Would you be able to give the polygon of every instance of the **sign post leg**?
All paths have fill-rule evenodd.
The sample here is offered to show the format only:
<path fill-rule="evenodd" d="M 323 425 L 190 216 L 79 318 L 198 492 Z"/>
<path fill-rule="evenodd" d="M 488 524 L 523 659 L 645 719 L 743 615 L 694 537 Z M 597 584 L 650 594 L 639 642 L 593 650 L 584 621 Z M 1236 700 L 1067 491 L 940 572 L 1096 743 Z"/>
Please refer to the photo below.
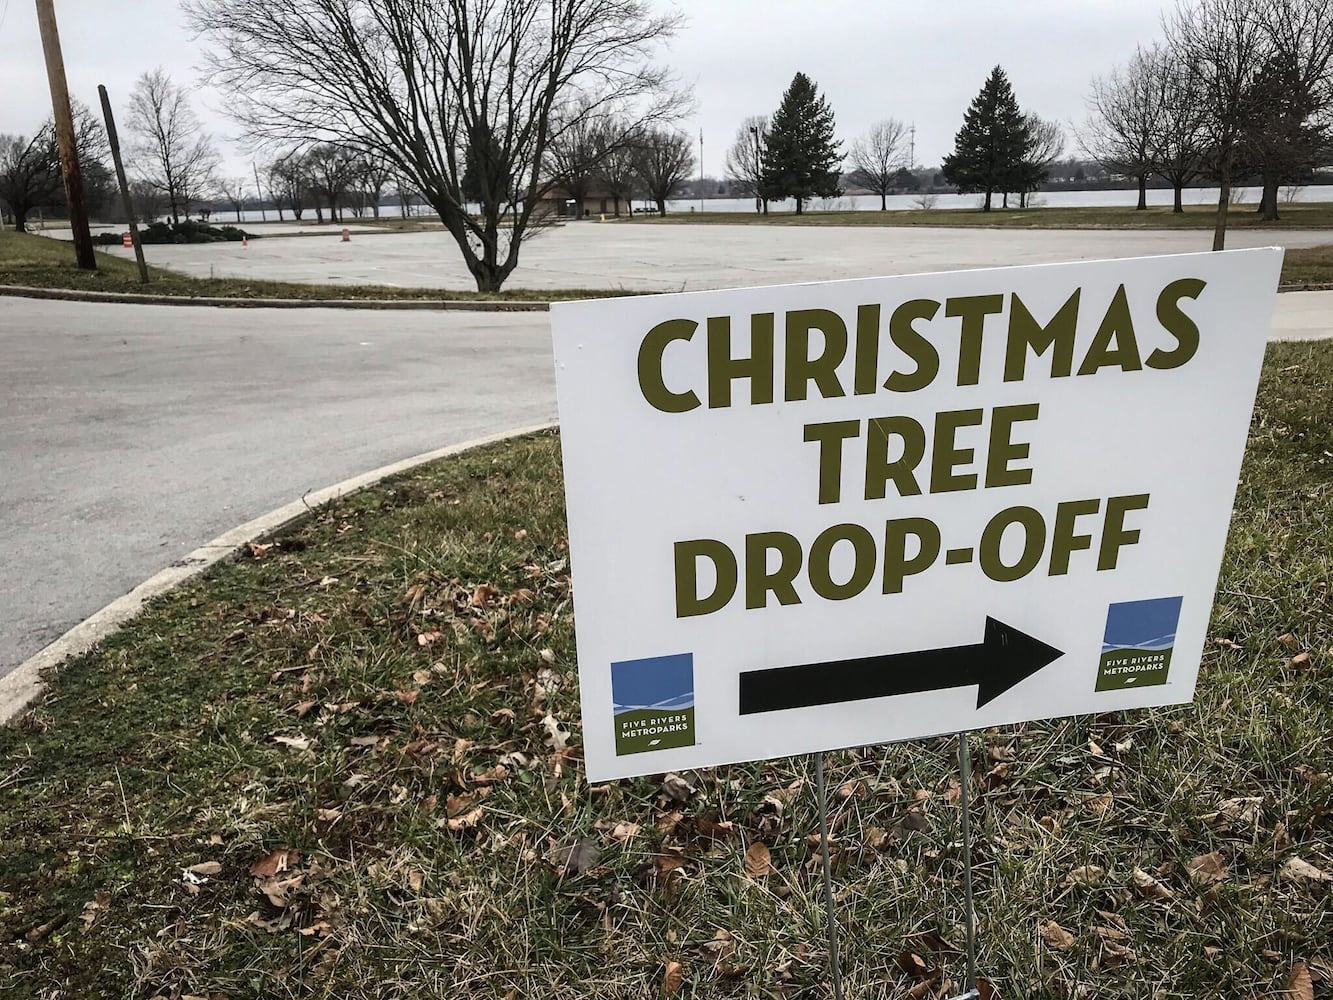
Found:
<path fill-rule="evenodd" d="M 979 996 L 976 969 L 976 942 L 972 871 L 973 864 L 970 813 L 971 764 L 966 731 L 958 733 L 958 756 L 960 779 L 961 834 L 963 845 L 966 943 L 966 967 L 965 992 L 956 1000 L 965 1000 Z"/>
<path fill-rule="evenodd" d="M 824 766 L 824 752 L 817 752 L 815 756 L 817 794 L 820 828 L 823 883 L 829 947 L 829 964 L 835 1000 L 843 1000 L 838 944 L 838 936 L 832 888 L 830 857 L 830 842 L 827 815 L 828 808 Z"/>

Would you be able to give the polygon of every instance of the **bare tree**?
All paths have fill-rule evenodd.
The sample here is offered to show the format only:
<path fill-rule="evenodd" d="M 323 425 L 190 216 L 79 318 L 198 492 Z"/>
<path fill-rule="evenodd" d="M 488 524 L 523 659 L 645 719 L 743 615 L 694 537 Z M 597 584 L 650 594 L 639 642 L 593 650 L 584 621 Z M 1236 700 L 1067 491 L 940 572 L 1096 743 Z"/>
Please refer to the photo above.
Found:
<path fill-rule="evenodd" d="M 669 73 L 651 63 L 656 46 L 679 27 L 678 14 L 656 15 L 650 0 L 382 0 L 373 4 L 338 0 L 184 0 L 190 25 L 216 44 L 210 60 L 214 81 L 230 94 L 232 113 L 258 142 L 297 142 L 315 137 L 380 152 L 424 196 L 453 237 L 480 291 L 497 291 L 518 264 L 522 240 L 541 217 L 537 206 L 551 182 L 544 170 L 549 145 L 572 123 L 557 114 L 579 98 L 595 117 L 621 111 L 644 123 L 677 114 L 686 102 L 672 87 Z M 461 187 L 466 148 L 486 150 L 480 183 L 485 195 L 475 216 L 464 203 Z"/>
<path fill-rule="evenodd" d="M 44 128 L 30 139 L 17 135 L 0 135 L 0 205 L 4 206 L 13 220 L 14 229 L 19 232 L 25 232 L 27 216 L 35 209 L 51 207 L 59 203 L 62 197 L 63 185 L 53 131 Z"/>
<path fill-rule="evenodd" d="M 1270 51 L 1254 82 L 1244 144 L 1262 174 L 1263 189 L 1259 210 L 1269 222 L 1277 219 L 1278 193 L 1283 181 L 1298 179 L 1316 165 L 1316 159 L 1333 131 L 1333 5 L 1323 0 L 1262 0 L 1260 12 L 1268 37 Z"/>
<path fill-rule="evenodd" d="M 903 123 L 896 119 L 889 118 L 875 124 L 852 144 L 849 154 L 852 171 L 849 179 L 855 184 L 881 197 L 881 212 L 887 209 L 886 199 L 904 165 L 903 150 L 907 130 Z"/>
<path fill-rule="evenodd" d="M 1089 117 L 1084 132 L 1078 137 L 1083 149 L 1109 172 L 1135 178 L 1138 186 L 1137 210 L 1145 210 L 1147 182 L 1154 169 L 1153 149 L 1161 130 L 1160 107 L 1156 76 L 1159 56 L 1152 50 L 1138 48 L 1126 66 L 1113 69 L 1106 77 L 1094 78 L 1088 103 Z"/>
<path fill-rule="evenodd" d="M 1183 188 L 1204 172 L 1211 139 L 1197 77 L 1188 66 L 1177 62 L 1155 46 L 1154 71 L 1155 99 L 1158 105 L 1157 130 L 1152 140 L 1150 156 L 1154 171 L 1173 187 L 1173 213 L 1183 213 Z"/>
<path fill-rule="evenodd" d="M 676 194 L 691 174 L 694 162 L 691 140 L 683 134 L 654 128 L 645 134 L 638 146 L 638 173 L 648 197 L 656 203 L 659 214 L 666 215 L 666 202 Z"/>
<path fill-rule="evenodd" d="M 26 216 L 34 209 L 64 209 L 65 194 L 53 121 L 48 119 L 31 139 L 13 135 L 0 135 L 0 202 L 7 207 L 17 231 L 26 231 Z M 106 171 L 102 161 L 109 155 L 109 145 L 101 122 L 81 102 L 73 101 L 72 106 L 76 145 L 85 176 L 85 188 L 92 189 L 98 181 L 105 181 Z M 88 189 L 86 199 L 90 205 L 99 200 L 100 193 Z"/>
<path fill-rule="evenodd" d="M 268 168 L 270 191 L 281 216 L 282 209 L 284 204 L 289 208 L 297 222 L 302 219 L 310 187 L 308 172 L 303 154 L 298 150 L 292 150 L 275 159 Z"/>
<path fill-rule="evenodd" d="M 746 118 L 737 132 L 734 140 L 726 155 L 726 171 L 728 178 L 735 182 L 742 193 L 756 198 L 756 210 L 768 215 L 769 197 L 763 183 L 763 149 L 767 143 L 769 120 L 765 114 Z"/>
<path fill-rule="evenodd" d="M 320 197 L 328 208 L 331 222 L 339 222 L 339 209 L 347 202 L 347 196 L 357 179 L 359 171 L 359 159 L 355 149 L 334 143 L 321 143 L 310 148 L 303 157 L 311 191 L 316 197 L 317 208 Z"/>
<path fill-rule="evenodd" d="M 1198 0 L 1193 5 L 1177 0 L 1177 7 L 1166 24 L 1170 53 L 1195 75 L 1211 135 L 1210 172 L 1219 183 L 1219 195 L 1212 249 L 1224 249 L 1231 188 L 1241 141 L 1254 110 L 1250 102 L 1256 80 L 1270 52 L 1269 35 L 1264 26 L 1259 5 L 1267 0 Z"/>
<path fill-rule="evenodd" d="M 638 139 L 622 123 L 613 130 L 625 135 L 625 141 L 619 144 L 604 155 L 600 168 L 600 174 L 607 193 L 613 199 L 614 213 L 618 218 L 622 200 L 626 203 L 627 209 L 632 216 L 632 200 L 638 186 L 638 173 L 637 166 L 638 154 L 637 145 Z"/>
<path fill-rule="evenodd" d="M 204 131 L 188 100 L 188 96 L 161 67 L 140 76 L 131 92 L 128 128 L 136 136 L 132 150 L 138 174 L 166 196 L 173 222 L 179 222 L 182 213 L 188 218 L 191 203 L 202 199 L 211 185 L 218 160 L 211 136 Z"/>
<path fill-rule="evenodd" d="M 380 218 L 380 205 L 393 174 L 393 167 L 382 155 L 372 152 L 362 152 L 357 158 L 357 180 L 365 200 L 368 201 L 374 217 Z"/>
<path fill-rule="evenodd" d="M 1029 194 L 1039 189 L 1049 176 L 1051 167 L 1064 152 L 1065 142 L 1063 130 L 1057 122 L 1040 118 L 1034 114 L 1026 114 L 1024 120 L 1027 137 L 1023 158 L 1017 172 L 1020 189 L 1020 207 L 1027 208 Z"/>
<path fill-rule="evenodd" d="M 222 197 L 235 213 L 237 223 L 243 222 L 242 215 L 246 193 L 247 178 L 242 177 L 223 177 L 216 180 L 216 188 Z"/>
<path fill-rule="evenodd" d="M 578 106 L 570 112 L 568 124 L 561 128 L 548 147 L 548 175 L 563 195 L 576 203 L 575 217 L 582 218 L 586 213 L 585 203 L 599 179 L 599 167 L 609 148 L 605 122 L 587 112 L 585 108 Z"/>

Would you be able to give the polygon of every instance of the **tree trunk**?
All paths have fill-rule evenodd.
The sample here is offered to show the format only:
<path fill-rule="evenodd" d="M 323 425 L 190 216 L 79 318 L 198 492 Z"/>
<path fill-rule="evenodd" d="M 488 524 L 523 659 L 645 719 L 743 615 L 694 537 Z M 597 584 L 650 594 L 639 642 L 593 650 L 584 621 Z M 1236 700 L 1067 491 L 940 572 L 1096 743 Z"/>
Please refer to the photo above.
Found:
<path fill-rule="evenodd" d="M 886 198 L 886 192 L 882 191 L 880 192 L 881 202 L 881 211 L 887 211 Z"/>
<path fill-rule="evenodd" d="M 1028 194 L 1025 190 L 1020 193 L 1020 209 L 1026 209 L 1027 205 L 1027 200 Z"/>
<path fill-rule="evenodd" d="M 1136 206 L 1136 210 L 1146 210 L 1147 206 L 1146 201 L 1147 179 L 1147 173 L 1138 175 L 1138 200 Z"/>
<path fill-rule="evenodd" d="M 236 220 L 238 224 L 242 222 L 242 212 L 239 205 L 235 207 Z"/>
<path fill-rule="evenodd" d="M 1008 191 L 1003 192 L 1002 206 L 1003 210 L 1008 208 Z"/>
<path fill-rule="evenodd" d="M 1279 186 L 1277 176 L 1265 173 L 1263 180 L 1260 207 L 1264 221 L 1278 221 L 1278 190 Z"/>
<path fill-rule="evenodd" d="M 664 217 L 666 213 L 666 200 L 662 196 L 655 199 L 659 215 Z"/>
<path fill-rule="evenodd" d="M 1183 183 L 1174 183 L 1173 202 L 1173 214 L 1183 214 Z"/>
<path fill-rule="evenodd" d="M 798 196 L 795 200 L 795 214 L 799 216 L 803 213 L 803 201 L 804 199 Z"/>
<path fill-rule="evenodd" d="M 1219 196 L 1212 249 L 1218 251 L 1225 249 L 1225 242 L 1231 187 L 1231 182 L 1229 171 L 1224 171 L 1219 187 Z"/>
<path fill-rule="evenodd" d="M 985 198 L 983 206 L 983 212 L 990 212 L 992 208 L 992 191 L 988 188 L 985 192 Z"/>
<path fill-rule="evenodd" d="M 765 197 L 762 201 L 762 214 L 766 217 L 769 213 L 769 200 Z"/>

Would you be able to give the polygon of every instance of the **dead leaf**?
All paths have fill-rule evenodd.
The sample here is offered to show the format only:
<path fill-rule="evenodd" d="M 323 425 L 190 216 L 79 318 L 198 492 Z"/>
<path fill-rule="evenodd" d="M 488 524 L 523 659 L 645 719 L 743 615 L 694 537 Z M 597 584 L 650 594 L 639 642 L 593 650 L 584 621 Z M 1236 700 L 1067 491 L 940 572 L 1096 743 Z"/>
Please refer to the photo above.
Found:
<path fill-rule="evenodd" d="M 501 592 L 493 586 L 487 583 L 482 583 L 475 588 L 470 602 L 471 606 L 476 607 L 483 608 L 494 602 Z"/>
<path fill-rule="evenodd" d="M 300 717 L 304 717 L 314 708 L 319 704 L 319 701 L 304 701 L 293 706 L 292 711 Z"/>
<path fill-rule="evenodd" d="M 1224 857 L 1218 852 L 1214 851 L 1208 854 L 1196 856 L 1186 863 L 1186 868 L 1191 878 L 1196 885 L 1203 886 L 1224 880 L 1227 875 L 1227 868 Z"/>
<path fill-rule="evenodd" d="M 680 775 L 673 773 L 667 773 L 663 779 L 662 788 L 669 798 L 677 802 L 686 803 L 696 790 L 684 779 Z"/>
<path fill-rule="evenodd" d="M 552 848 L 548 855 L 548 861 L 563 875 L 580 875 L 596 865 L 600 857 L 600 850 L 595 842 L 589 838 L 566 838 Z"/>
<path fill-rule="evenodd" d="M 769 848 L 763 842 L 755 842 L 746 851 L 744 861 L 744 868 L 747 874 L 755 878 L 765 877 L 774 871 Z"/>
<path fill-rule="evenodd" d="M 420 695 L 420 690 L 403 690 L 394 692 L 394 697 L 401 703 L 407 705 L 411 705 L 415 703 Z"/>
<path fill-rule="evenodd" d="M 1048 921 L 1039 925 L 1038 929 L 1041 936 L 1049 947 L 1062 951 L 1068 950 L 1074 946 L 1077 940 L 1075 936 L 1063 928 L 1056 921 Z"/>
<path fill-rule="evenodd" d="M 428 648 L 444 638 L 444 634 L 436 630 L 431 630 L 417 635 L 417 643 L 419 647 Z"/>
<path fill-rule="evenodd" d="M 544 741 L 547 746 L 556 751 L 565 749 L 571 734 L 558 720 L 548 714 L 543 718 L 541 723 L 547 734 Z"/>
<path fill-rule="evenodd" d="M 1286 874 L 1296 877 L 1320 882 L 1333 881 L 1333 875 L 1320 869 L 1298 857 L 1292 857 L 1283 865 L 1283 870 Z"/>
<path fill-rule="evenodd" d="M 277 849 L 252 864 L 249 871 L 250 875 L 259 878 L 266 878 L 293 868 L 299 859 L 299 852 L 288 849 Z"/>
<path fill-rule="evenodd" d="M 221 863 L 216 861 L 207 861 L 192 865 L 185 870 L 197 876 L 215 876 L 221 873 L 222 869 Z"/>
<path fill-rule="evenodd" d="M 274 908 L 283 909 L 288 905 L 291 890 L 298 888 L 303 884 L 305 875 L 300 874 L 282 880 L 276 877 L 256 880 L 258 890 L 263 893 L 267 900 Z"/>
<path fill-rule="evenodd" d="M 1139 868 L 1134 868 L 1132 878 L 1135 885 L 1145 897 L 1164 901 L 1174 900 L 1174 892 L 1149 873 Z"/>
<path fill-rule="evenodd" d="M 110 893 L 105 891 L 98 891 L 93 898 L 86 903 L 80 916 L 84 931 L 90 930 L 93 926 L 109 908 L 111 899 Z"/>
<path fill-rule="evenodd" d="M 1288 632 L 1277 637 L 1276 641 L 1281 644 L 1289 647 L 1297 644 L 1297 639 L 1293 634 Z"/>
<path fill-rule="evenodd" d="M 1105 875 L 1105 869 L 1095 865 L 1085 865 L 1073 869 L 1066 878 L 1066 884 L 1081 886 L 1096 886 L 1100 885 Z"/>
<path fill-rule="evenodd" d="M 284 745 L 293 750 L 304 751 L 309 749 L 311 742 L 309 738 L 301 736 L 296 737 L 276 736 L 272 738 L 274 742 Z"/>
<path fill-rule="evenodd" d="M 673 996 L 679 992 L 683 984 L 684 971 L 682 962 L 669 960 L 665 964 L 665 969 L 661 985 L 661 996 L 666 997 Z"/>
<path fill-rule="evenodd" d="M 275 548 L 276 543 L 260 543 L 252 542 L 248 544 L 248 549 L 252 558 L 256 560 L 264 558 L 271 550 Z"/>
<path fill-rule="evenodd" d="M 476 826 L 481 820 L 483 813 L 483 807 L 477 807 L 459 816 L 445 819 L 441 822 L 452 832 L 459 832 Z"/>
<path fill-rule="evenodd" d="M 1084 800 L 1084 804 L 1093 815 L 1101 816 L 1109 812 L 1115 802 L 1112 793 L 1108 792 L 1100 795 L 1090 797 Z"/>
<path fill-rule="evenodd" d="M 1311 658 L 1308 651 L 1304 651 L 1292 657 L 1288 662 L 1288 666 L 1300 670 L 1309 666 Z"/>
<path fill-rule="evenodd" d="M 1310 970 L 1305 962 L 1295 962 L 1287 981 L 1286 992 L 1289 1000 L 1314 1000 L 1313 983 Z"/>

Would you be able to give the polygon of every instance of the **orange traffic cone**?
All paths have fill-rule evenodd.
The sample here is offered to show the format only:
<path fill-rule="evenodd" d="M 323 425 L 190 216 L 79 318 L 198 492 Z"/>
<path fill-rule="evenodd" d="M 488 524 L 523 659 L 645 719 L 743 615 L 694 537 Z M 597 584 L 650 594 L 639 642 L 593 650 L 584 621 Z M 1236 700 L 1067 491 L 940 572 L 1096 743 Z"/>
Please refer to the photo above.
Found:
<path fill-rule="evenodd" d="M 244 235 L 242 240 L 241 244 L 243 248 L 248 248 L 248 236 Z"/>

